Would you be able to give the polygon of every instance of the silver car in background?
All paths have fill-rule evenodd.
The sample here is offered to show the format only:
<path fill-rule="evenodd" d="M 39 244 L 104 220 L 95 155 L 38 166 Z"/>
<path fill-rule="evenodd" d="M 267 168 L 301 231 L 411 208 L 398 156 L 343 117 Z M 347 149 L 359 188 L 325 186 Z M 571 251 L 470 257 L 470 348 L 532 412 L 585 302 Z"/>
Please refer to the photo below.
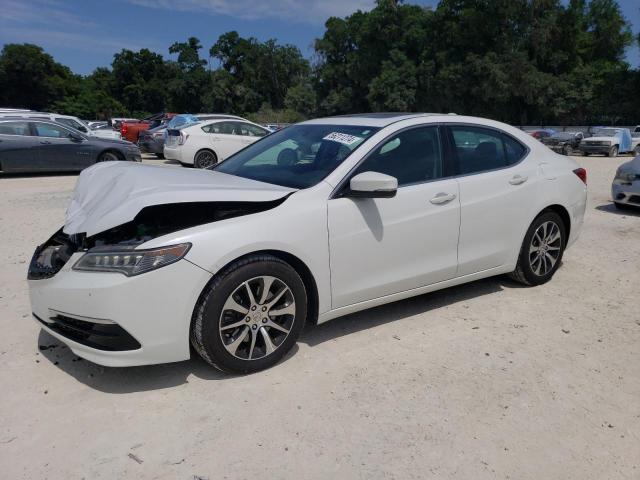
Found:
<path fill-rule="evenodd" d="M 636 207 L 640 209 L 640 156 L 636 156 L 633 160 L 626 162 L 619 166 L 612 184 L 612 198 L 617 209 L 627 209 L 631 207 Z"/>

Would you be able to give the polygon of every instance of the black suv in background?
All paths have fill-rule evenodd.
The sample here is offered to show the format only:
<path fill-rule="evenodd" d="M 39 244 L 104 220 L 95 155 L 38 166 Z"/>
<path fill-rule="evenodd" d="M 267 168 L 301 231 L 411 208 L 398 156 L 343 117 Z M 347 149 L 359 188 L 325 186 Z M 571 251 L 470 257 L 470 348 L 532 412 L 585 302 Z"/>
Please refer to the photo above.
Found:
<path fill-rule="evenodd" d="M 581 141 L 588 136 L 581 132 L 556 132 L 548 137 L 541 139 L 542 143 L 546 145 L 554 151 L 566 155 L 572 155 L 579 150 Z"/>

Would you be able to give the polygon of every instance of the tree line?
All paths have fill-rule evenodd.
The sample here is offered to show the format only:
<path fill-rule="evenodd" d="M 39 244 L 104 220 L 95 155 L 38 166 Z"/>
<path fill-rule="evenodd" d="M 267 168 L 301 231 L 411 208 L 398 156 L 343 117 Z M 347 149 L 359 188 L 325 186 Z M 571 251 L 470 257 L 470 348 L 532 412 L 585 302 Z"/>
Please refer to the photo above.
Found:
<path fill-rule="evenodd" d="M 314 116 L 374 111 L 412 111 L 451 112 L 488 117 L 516 124 L 640 124 L 640 69 L 630 67 L 624 60 L 625 51 L 636 39 L 616 0 L 441 0 L 433 9 L 391 0 L 378 0 L 375 8 L 366 12 L 358 11 L 344 18 L 328 18 L 323 36 L 315 40 L 313 61 L 307 60 L 296 46 L 242 37 L 235 31 L 222 34 L 207 52 L 199 39 L 193 37 L 168 47 L 173 60 L 146 49 L 116 53 L 109 68 L 98 68 L 88 76 L 77 75 L 56 61 L 39 46 L 30 44 L 6 44 L 0 54 L 0 106 L 54 111 L 91 119 L 127 115 L 141 117 L 153 112 L 224 112 L 242 115 L 258 121 L 291 122 Z"/>

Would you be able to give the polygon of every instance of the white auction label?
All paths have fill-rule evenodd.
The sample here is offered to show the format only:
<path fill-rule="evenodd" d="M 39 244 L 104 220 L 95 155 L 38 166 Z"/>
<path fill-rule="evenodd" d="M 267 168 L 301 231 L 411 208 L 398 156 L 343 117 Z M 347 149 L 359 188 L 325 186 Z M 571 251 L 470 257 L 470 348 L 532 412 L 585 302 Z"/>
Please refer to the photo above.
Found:
<path fill-rule="evenodd" d="M 324 137 L 323 140 L 335 141 L 347 145 L 351 145 L 362 139 L 359 137 L 343 133 L 336 132 L 332 132 Z"/>

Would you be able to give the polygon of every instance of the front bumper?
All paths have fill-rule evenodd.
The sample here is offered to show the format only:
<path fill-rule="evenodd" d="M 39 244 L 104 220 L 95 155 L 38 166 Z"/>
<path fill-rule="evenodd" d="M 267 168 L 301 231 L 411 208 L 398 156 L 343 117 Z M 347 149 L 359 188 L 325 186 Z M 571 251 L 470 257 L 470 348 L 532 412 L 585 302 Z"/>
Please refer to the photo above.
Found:
<path fill-rule="evenodd" d="M 580 148 L 581 151 L 586 153 L 593 154 L 608 154 L 612 146 L 608 145 L 597 146 L 589 145 L 581 145 Z"/>
<path fill-rule="evenodd" d="M 68 346 L 77 355 L 98 364 L 109 366 L 128 366 L 163 363 L 185 360 L 190 357 L 189 342 L 189 328 L 194 307 L 201 292 L 211 277 L 210 273 L 184 259 L 175 263 L 141 275 L 130 277 L 117 273 L 72 271 L 71 267 L 84 253 L 75 253 L 58 273 L 49 278 L 28 281 L 32 313 L 42 328 Z M 105 346 L 105 335 L 116 341 Z"/>
<path fill-rule="evenodd" d="M 616 180 L 612 185 L 612 198 L 614 202 L 625 205 L 640 207 L 640 179 L 630 182 L 620 182 Z"/>

